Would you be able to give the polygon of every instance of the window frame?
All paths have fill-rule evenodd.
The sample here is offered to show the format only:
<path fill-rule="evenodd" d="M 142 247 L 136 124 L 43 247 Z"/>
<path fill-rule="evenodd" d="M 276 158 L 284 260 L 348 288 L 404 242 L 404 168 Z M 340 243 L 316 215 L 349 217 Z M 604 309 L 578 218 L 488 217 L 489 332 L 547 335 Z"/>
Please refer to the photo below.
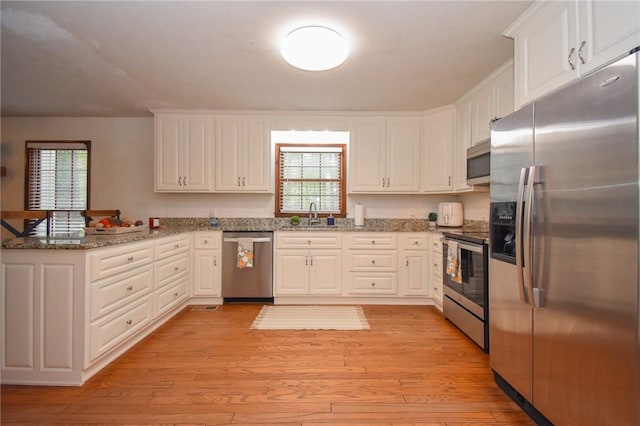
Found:
<path fill-rule="evenodd" d="M 29 201 L 31 194 L 30 183 L 31 185 L 30 173 L 29 150 L 34 148 L 28 146 L 31 144 L 51 145 L 51 149 L 58 150 L 74 150 L 68 146 L 81 144 L 85 145 L 87 153 L 87 201 L 85 210 L 71 210 L 67 209 L 53 210 L 48 210 L 52 212 L 59 211 L 77 211 L 81 212 L 90 209 L 91 191 L 91 140 L 25 140 L 24 168 L 25 172 L 24 187 L 24 210 L 27 211 L 33 210 L 29 208 Z M 53 225 L 47 219 L 47 228 L 49 231 Z M 25 220 L 25 230 L 31 220 Z M 50 234 L 48 230 L 47 235 Z"/>
<path fill-rule="evenodd" d="M 274 217 L 290 217 L 296 215 L 306 215 L 309 211 L 291 212 L 282 212 L 281 199 L 281 174 L 280 159 L 282 147 L 317 148 L 326 148 L 328 147 L 341 149 L 340 182 L 340 196 L 339 200 L 340 212 L 318 212 L 318 217 L 328 217 L 330 213 L 337 218 L 345 218 L 347 214 L 346 209 L 346 183 L 347 145 L 342 143 L 332 144 L 281 143 L 275 143 L 275 208 Z M 313 180 L 314 181 L 321 182 L 327 180 L 323 179 Z"/>

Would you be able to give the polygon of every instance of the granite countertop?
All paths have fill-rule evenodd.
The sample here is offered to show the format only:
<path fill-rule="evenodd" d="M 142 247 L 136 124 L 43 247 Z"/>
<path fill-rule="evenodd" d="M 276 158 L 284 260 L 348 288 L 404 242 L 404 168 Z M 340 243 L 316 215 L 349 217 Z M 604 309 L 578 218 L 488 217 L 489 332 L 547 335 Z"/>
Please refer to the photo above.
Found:
<path fill-rule="evenodd" d="M 309 226 L 304 223 L 304 218 L 300 225 L 295 226 L 290 224 L 288 218 L 219 218 L 217 227 L 209 227 L 208 218 L 163 218 L 160 228 L 122 234 L 104 235 L 62 235 L 50 237 L 29 237 L 9 239 L 3 242 L 3 249 L 78 249 L 83 250 L 128 243 L 164 237 L 192 231 L 330 231 L 353 232 L 441 232 L 453 228 L 443 228 L 429 227 L 427 221 L 422 219 L 365 219 L 364 227 L 356 227 L 352 219 L 336 219 L 336 225 L 327 226 L 323 219 L 321 224 Z M 478 225 L 473 223 L 466 223 L 464 228 Z M 484 225 L 486 230 L 486 222 L 480 222 L 480 226 Z"/>

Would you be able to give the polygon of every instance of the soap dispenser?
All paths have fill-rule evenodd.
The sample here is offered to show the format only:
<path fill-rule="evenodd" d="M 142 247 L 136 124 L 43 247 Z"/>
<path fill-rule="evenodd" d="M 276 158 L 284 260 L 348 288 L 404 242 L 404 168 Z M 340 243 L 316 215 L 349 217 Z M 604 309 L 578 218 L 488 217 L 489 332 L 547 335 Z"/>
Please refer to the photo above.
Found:
<path fill-rule="evenodd" d="M 327 224 L 328 226 L 332 226 L 335 225 L 335 218 L 332 216 L 331 212 L 327 218 Z"/>

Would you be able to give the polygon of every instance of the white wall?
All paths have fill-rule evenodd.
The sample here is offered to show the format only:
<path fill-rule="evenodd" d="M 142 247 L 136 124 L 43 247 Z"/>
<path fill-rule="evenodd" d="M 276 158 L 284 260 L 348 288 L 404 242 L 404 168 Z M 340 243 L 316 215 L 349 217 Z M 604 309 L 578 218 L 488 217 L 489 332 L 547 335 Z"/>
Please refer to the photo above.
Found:
<path fill-rule="evenodd" d="M 155 193 L 153 189 L 154 152 L 153 145 L 154 135 L 153 118 L 6 118 L 1 119 L 1 132 L 0 163 L 7 168 L 7 175 L 1 178 L 1 201 L 3 210 L 22 210 L 24 206 L 24 168 L 26 140 L 92 140 L 91 209 L 120 209 L 125 216 L 144 220 L 150 216 L 169 217 L 207 217 L 212 209 L 218 217 L 273 217 L 274 207 L 274 194 L 177 194 Z M 482 220 L 488 207 L 488 196 L 484 194 L 466 194 L 460 196 L 448 195 L 354 195 L 347 198 L 348 215 L 352 218 L 355 203 L 362 203 L 365 207 L 365 218 L 425 218 L 430 211 L 436 211 L 437 202 L 461 200 L 465 203 L 465 219 Z"/>

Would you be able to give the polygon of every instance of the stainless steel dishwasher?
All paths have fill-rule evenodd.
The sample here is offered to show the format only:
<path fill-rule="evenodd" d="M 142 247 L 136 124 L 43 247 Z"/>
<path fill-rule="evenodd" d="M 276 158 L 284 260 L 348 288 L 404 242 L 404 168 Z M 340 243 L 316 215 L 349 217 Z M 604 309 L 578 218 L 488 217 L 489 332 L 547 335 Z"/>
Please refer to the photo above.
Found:
<path fill-rule="evenodd" d="M 223 232 L 222 267 L 222 296 L 225 302 L 242 301 L 273 301 L 273 232 Z M 238 244 L 250 244 L 252 255 L 252 267 L 244 267 L 239 263 L 238 254 Z"/>

